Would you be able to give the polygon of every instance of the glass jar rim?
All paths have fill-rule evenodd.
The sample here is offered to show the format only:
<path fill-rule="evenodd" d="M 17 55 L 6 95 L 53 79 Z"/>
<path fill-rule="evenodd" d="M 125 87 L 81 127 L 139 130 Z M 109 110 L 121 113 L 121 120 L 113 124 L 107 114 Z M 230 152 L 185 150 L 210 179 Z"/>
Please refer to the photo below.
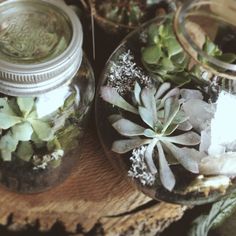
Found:
<path fill-rule="evenodd" d="M 8 95 L 17 96 L 29 96 L 36 95 L 50 91 L 64 84 L 69 80 L 73 78 L 81 64 L 83 55 L 82 47 L 83 37 L 83 30 L 79 19 L 75 12 L 63 1 L 47 0 L 11 0 L 0 3 L 0 7 L 6 6 L 8 4 L 14 4 L 19 3 L 24 6 L 24 4 L 35 3 L 45 5 L 46 3 L 50 12 L 50 7 L 63 13 L 68 19 L 70 21 L 72 34 L 71 39 L 65 50 L 57 56 L 47 61 L 35 64 L 19 64 L 10 62 L 6 60 L 0 60 L 0 92 Z"/>
<path fill-rule="evenodd" d="M 219 2 L 209 0 L 205 0 L 201 3 L 197 0 L 188 0 L 178 8 L 175 14 L 174 21 L 174 30 L 177 38 L 180 43 L 186 52 L 199 64 L 200 64 L 207 69 L 211 71 L 215 74 L 221 77 L 231 79 L 236 79 L 236 75 L 232 75 L 228 73 L 221 72 L 215 69 L 211 66 L 209 65 L 213 65 L 222 70 L 230 71 L 234 73 L 236 73 L 236 64 L 228 63 L 218 59 L 208 54 L 201 49 L 191 37 L 189 33 L 187 31 L 185 26 L 186 24 L 186 17 L 191 9 L 194 7 L 202 5 L 219 4 Z M 207 62 L 203 64 L 195 55 L 200 55 Z"/>

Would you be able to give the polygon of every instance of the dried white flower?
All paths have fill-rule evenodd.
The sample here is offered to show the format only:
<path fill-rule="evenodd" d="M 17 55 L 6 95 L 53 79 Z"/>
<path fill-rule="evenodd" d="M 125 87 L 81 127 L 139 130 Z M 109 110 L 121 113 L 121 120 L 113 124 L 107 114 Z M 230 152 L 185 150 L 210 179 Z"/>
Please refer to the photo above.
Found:
<path fill-rule="evenodd" d="M 49 163 L 49 162 L 54 161 L 60 160 L 64 155 L 64 151 L 60 149 L 59 149 L 54 152 L 50 154 L 46 155 L 42 156 L 44 157 L 39 157 L 38 155 L 34 155 L 33 157 L 33 161 L 35 165 L 33 169 L 34 170 L 38 170 L 40 169 L 45 170 L 47 167 Z"/>
<path fill-rule="evenodd" d="M 152 174 L 148 168 L 146 163 L 144 155 L 147 148 L 147 146 L 140 146 L 142 147 L 133 150 L 130 160 L 132 163 L 132 165 L 129 171 L 128 172 L 128 176 L 134 178 L 139 179 L 142 185 L 146 185 L 151 186 L 154 184 L 155 180 L 155 175 Z"/>
<path fill-rule="evenodd" d="M 116 88 L 118 92 L 122 95 L 123 95 L 132 90 L 133 90 L 136 81 L 137 81 L 141 84 L 147 86 L 152 83 L 152 81 L 150 77 L 144 74 L 144 72 L 137 65 L 134 61 L 134 56 L 132 55 L 130 50 L 127 51 L 129 52 L 126 52 L 120 55 L 118 61 L 116 62 L 112 62 L 112 66 L 111 66 L 109 74 L 107 76 L 107 86 L 111 87 Z"/>

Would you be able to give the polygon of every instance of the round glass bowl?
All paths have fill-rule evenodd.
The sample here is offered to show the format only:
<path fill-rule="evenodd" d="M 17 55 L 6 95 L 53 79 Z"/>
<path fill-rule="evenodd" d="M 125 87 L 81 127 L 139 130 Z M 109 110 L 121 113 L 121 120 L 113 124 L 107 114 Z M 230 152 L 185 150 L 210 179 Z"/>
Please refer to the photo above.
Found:
<path fill-rule="evenodd" d="M 155 199 L 182 204 L 193 205 L 205 204 L 217 200 L 235 190 L 236 162 L 236 132 L 234 106 L 236 106 L 236 99 L 235 80 L 227 79 L 233 75 L 226 70 L 215 66 L 215 59 L 224 65 L 235 67 L 235 49 L 230 47 L 226 50 L 222 47 L 221 40 L 233 38 L 236 33 L 233 25 L 230 31 L 229 37 L 218 39 L 222 33 L 218 25 L 224 25 L 226 30 L 231 26 L 229 21 L 225 22 L 224 17 L 220 17 L 217 11 L 213 10 L 212 16 L 204 10 L 214 9 L 215 2 L 221 5 L 220 1 L 188 1 L 175 14 L 157 18 L 145 24 L 126 37 L 111 56 L 106 65 L 101 77 L 96 98 L 96 115 L 98 132 L 103 146 L 109 158 L 116 168 L 126 176 L 144 193 Z M 235 1 L 229 1 L 229 5 L 223 9 L 233 9 L 231 3 L 235 6 Z M 194 15 L 194 19 L 188 19 L 190 15 Z M 207 17 L 212 18 L 208 25 Z M 183 35 L 183 27 L 187 33 Z M 191 42 L 195 39 L 196 46 Z M 214 30 L 219 33 L 212 34 Z"/>
<path fill-rule="evenodd" d="M 89 62 L 82 50 L 83 32 L 79 19 L 73 11 L 61 1 L 17 0 L 11 0 L 0 3 L 0 138 L 0 183 L 11 190 L 23 193 L 34 193 L 44 191 L 60 183 L 71 174 L 72 169 L 77 165 L 82 146 L 82 142 L 90 108 L 94 97 L 95 85 L 93 71 Z"/>

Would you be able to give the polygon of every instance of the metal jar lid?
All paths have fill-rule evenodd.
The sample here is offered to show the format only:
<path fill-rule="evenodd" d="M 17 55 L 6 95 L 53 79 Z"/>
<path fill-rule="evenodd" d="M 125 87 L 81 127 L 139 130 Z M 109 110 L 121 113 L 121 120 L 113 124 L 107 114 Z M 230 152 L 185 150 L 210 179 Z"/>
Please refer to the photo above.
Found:
<path fill-rule="evenodd" d="M 0 3 L 0 92 L 8 95 L 17 96 L 36 96 L 54 89 L 64 84 L 69 80 L 73 78 L 81 64 L 83 53 L 82 49 L 83 33 L 81 24 L 75 12 L 66 5 L 63 1 L 53 0 L 8 0 Z"/>

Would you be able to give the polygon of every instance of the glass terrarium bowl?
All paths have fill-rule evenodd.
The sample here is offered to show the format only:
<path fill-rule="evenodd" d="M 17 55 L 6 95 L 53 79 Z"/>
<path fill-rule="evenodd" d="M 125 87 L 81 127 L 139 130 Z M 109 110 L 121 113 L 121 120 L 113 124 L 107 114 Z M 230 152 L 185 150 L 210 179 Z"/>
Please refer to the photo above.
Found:
<path fill-rule="evenodd" d="M 111 56 L 106 65 L 101 77 L 96 98 L 96 114 L 98 132 L 103 146 L 107 155 L 116 168 L 126 176 L 143 192 L 153 198 L 169 202 L 191 205 L 199 205 L 215 201 L 235 190 L 236 162 L 236 127 L 235 123 L 236 115 L 233 108 L 236 104 L 235 89 L 235 44 L 236 28 L 232 19 L 235 19 L 235 1 L 228 1 L 223 3 L 219 1 L 187 1 L 175 14 L 157 18 L 145 24 L 127 36 Z"/>
<path fill-rule="evenodd" d="M 98 0 L 89 0 L 89 4 L 93 15 L 97 24 L 106 32 L 110 34 L 120 34 L 124 35 L 138 27 L 141 24 L 149 19 L 149 20 L 155 16 L 164 14 L 168 13 L 172 11 L 176 8 L 175 0 L 162 1 L 164 0 L 154 1 L 132 0 L 133 1 L 119 0 L 106 1 Z"/>

